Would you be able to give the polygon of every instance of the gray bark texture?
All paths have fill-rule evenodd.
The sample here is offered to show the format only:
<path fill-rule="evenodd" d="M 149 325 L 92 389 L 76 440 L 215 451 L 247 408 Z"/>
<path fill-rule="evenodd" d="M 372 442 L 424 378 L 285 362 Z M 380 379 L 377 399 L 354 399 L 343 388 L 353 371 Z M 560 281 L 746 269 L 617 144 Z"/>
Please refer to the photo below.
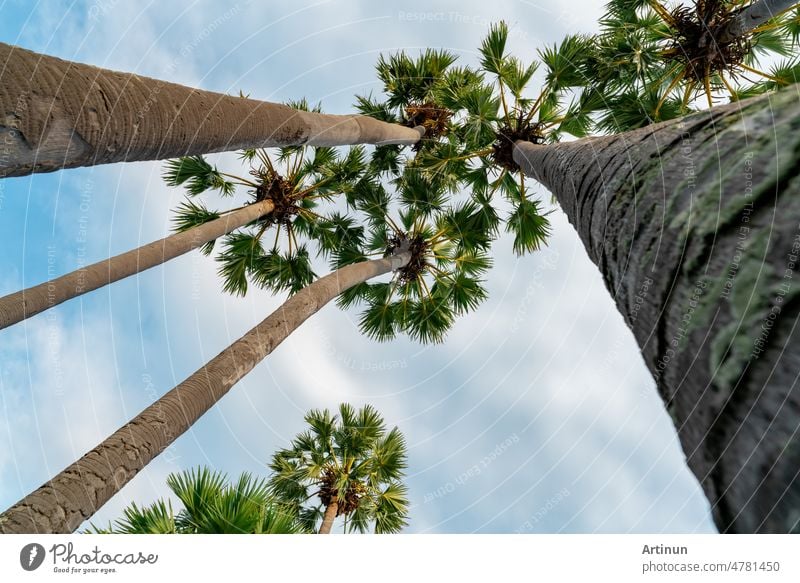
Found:
<path fill-rule="evenodd" d="M 556 196 L 634 334 L 676 428 L 688 465 L 703 487 L 720 532 L 798 532 L 800 528 L 800 336 L 800 175 L 800 100 L 796 87 L 621 134 L 547 146 L 517 142 L 514 157 L 526 173 L 541 182 Z"/>
<path fill-rule="evenodd" d="M 99 262 L 87 266 L 49 281 L 0 298 L 0 329 L 13 325 L 61 303 L 166 262 L 199 247 L 257 219 L 271 212 L 275 206 L 271 201 L 265 200 L 233 211 L 217 219 Z"/>
<path fill-rule="evenodd" d="M 723 32 L 719 42 L 726 42 L 744 35 L 794 6 L 798 4 L 796 0 L 758 0 L 747 7 L 741 10 L 737 16 Z"/>
<path fill-rule="evenodd" d="M 68 533 L 74 531 L 226 394 L 229 390 L 307 319 L 343 291 L 359 283 L 401 267 L 410 260 L 410 254 L 406 252 L 394 256 L 346 266 L 316 281 L 294 295 L 263 321 L 189 377 L 162 397 L 88 453 L 0 515 L 0 533 Z"/>
<path fill-rule="evenodd" d="M 64 60 L 0 43 L 0 177 L 18 176 L 67 168 L 128 161 L 153 160 L 250 148 L 293 145 L 330 146 L 353 144 L 415 144 L 424 132 L 424 128 L 410 128 L 359 115 L 329 115 L 299 111 L 283 105 L 209 92 L 127 73 L 121 73 Z"/>
<path fill-rule="evenodd" d="M 324 513 L 322 522 L 318 534 L 330 534 L 335 519 L 338 511 L 338 498 L 334 496 L 330 503 L 326 508 Z"/>

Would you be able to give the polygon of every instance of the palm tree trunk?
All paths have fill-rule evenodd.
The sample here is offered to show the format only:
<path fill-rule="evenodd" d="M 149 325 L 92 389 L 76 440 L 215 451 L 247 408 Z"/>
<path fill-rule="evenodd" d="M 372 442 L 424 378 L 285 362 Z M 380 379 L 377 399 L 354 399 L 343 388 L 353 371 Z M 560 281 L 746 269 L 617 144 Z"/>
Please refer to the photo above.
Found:
<path fill-rule="evenodd" d="M 240 208 L 214 220 L 85 267 L 49 281 L 0 298 L 0 330 L 17 323 L 66 301 L 166 262 L 272 212 L 274 205 L 271 201 L 266 200 Z"/>
<path fill-rule="evenodd" d="M 728 42 L 749 32 L 765 23 L 771 19 L 798 4 L 797 0 L 758 0 L 742 10 L 720 35 L 719 42 Z"/>
<path fill-rule="evenodd" d="M 330 146 L 363 143 L 374 144 L 415 144 L 424 132 L 423 128 L 411 128 L 357 115 L 328 115 L 298 111 L 283 105 L 214 93 L 127 73 L 121 73 L 63 60 L 0 43 L 0 177 L 51 171 L 67 168 L 116 162 L 160 159 L 260 147 L 295 145 Z"/>
<path fill-rule="evenodd" d="M 800 530 L 800 325 L 800 273 L 800 130 L 800 101 L 794 88 L 714 109 L 622 134 L 543 146 L 518 141 L 513 157 L 525 172 L 551 190 L 572 223 L 635 336 L 677 430 L 689 467 L 699 480 L 711 504 L 715 521 L 721 532 L 788 532 Z"/>
<path fill-rule="evenodd" d="M 338 511 L 338 499 L 334 496 L 328 506 L 326 507 L 321 526 L 318 534 L 330 534 L 332 527 Z"/>
<path fill-rule="evenodd" d="M 263 321 L 197 371 L 80 459 L 0 515 L 0 533 L 64 533 L 74 531 L 116 493 L 144 467 L 183 433 L 229 391 L 232 386 L 242 378 L 308 318 L 346 289 L 406 265 L 412 256 L 406 251 L 393 256 L 346 266 L 316 281 L 294 295 Z"/>

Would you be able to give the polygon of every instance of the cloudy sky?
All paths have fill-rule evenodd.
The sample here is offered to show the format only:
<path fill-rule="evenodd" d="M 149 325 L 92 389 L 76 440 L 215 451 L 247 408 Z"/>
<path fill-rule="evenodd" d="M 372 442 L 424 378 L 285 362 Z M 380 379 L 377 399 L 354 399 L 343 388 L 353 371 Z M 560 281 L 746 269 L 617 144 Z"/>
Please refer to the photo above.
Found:
<path fill-rule="evenodd" d="M 476 312 L 460 320 L 442 346 L 420 346 L 404 339 L 380 345 L 359 335 L 353 314 L 329 305 L 293 335 L 93 518 L 103 525 L 130 502 L 147 503 L 166 493 L 166 475 L 201 463 L 235 475 L 244 470 L 266 475 L 265 461 L 302 429 L 307 409 L 371 403 L 404 432 L 409 444 L 410 532 L 447 533 L 496 532 L 560 533 L 713 532 L 708 506 L 693 476 L 687 471 L 673 429 L 631 335 L 563 213 L 555 209 L 550 247 L 534 255 L 516 259 L 506 237 L 495 246 L 495 266 L 487 283 L 492 297 Z M 328 1 L 223 2 L 37 2 L 0 0 L 0 41 L 65 58 L 232 94 L 241 90 L 255 98 L 277 101 L 306 97 L 334 113 L 351 113 L 354 94 L 380 90 L 372 66 L 380 53 L 436 47 L 451 49 L 463 63 L 476 63 L 476 49 L 490 22 L 504 19 L 511 25 L 511 50 L 527 61 L 568 32 L 592 32 L 602 9 L 599 2 L 406 1 L 393 3 Z M 223 294 L 213 259 L 193 253 L 95 292 L 0 332 L 0 508 L 5 508 L 69 464 L 268 315 L 283 299 L 255 291 L 241 299 Z M 0 181 L 0 294 L 9 293 L 164 236 L 181 193 L 162 184 L 160 163 L 129 163 Z M 218 157 L 219 165 L 237 168 L 231 155 Z M 549 203 L 549 194 L 539 187 L 538 196 Z"/>

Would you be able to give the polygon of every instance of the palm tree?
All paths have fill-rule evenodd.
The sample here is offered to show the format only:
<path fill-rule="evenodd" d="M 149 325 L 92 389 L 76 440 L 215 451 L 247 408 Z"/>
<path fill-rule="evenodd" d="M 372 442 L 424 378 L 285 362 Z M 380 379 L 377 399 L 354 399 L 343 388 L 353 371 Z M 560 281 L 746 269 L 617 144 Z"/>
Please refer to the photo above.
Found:
<path fill-rule="evenodd" d="M 800 395 L 796 377 L 800 364 L 796 270 L 800 239 L 800 182 L 796 173 L 800 163 L 800 103 L 794 90 L 788 89 L 621 134 L 545 146 L 517 143 L 514 156 L 524 172 L 547 187 L 556 197 L 604 277 L 607 286 L 635 336 L 677 430 L 689 466 L 701 484 L 711 504 L 715 521 L 721 532 L 799 532 L 800 526 Z"/>
<path fill-rule="evenodd" d="M 0 106 L 7 121 L 0 129 L 5 148 L 0 164 L 0 177 L 18 176 L 67 168 L 116 162 L 160 159 L 271 146 L 299 145 L 328 146 L 351 144 L 415 144 L 425 130 L 384 123 L 371 118 L 355 115 L 329 115 L 298 111 L 284 105 L 224 95 L 130 74 L 116 72 L 59 59 L 0 43 Z"/>
<path fill-rule="evenodd" d="M 269 466 L 273 473 L 269 482 L 271 491 L 289 513 L 296 513 L 308 531 L 329 534 L 337 517 L 343 516 L 345 532 L 367 532 L 371 526 L 375 533 L 397 533 L 405 526 L 408 512 L 407 488 L 401 482 L 406 464 L 406 447 L 404 437 L 396 427 L 387 432 L 383 419 L 373 407 L 366 405 L 357 411 L 350 404 L 340 404 L 338 416 L 326 410 L 312 410 L 304 418 L 310 428 L 296 437 L 289 448 L 276 452 Z"/>
<path fill-rule="evenodd" d="M 211 242 L 224 235 L 264 217 L 275 209 L 271 200 L 263 200 L 222 214 L 205 211 L 209 220 L 138 248 L 95 263 L 41 284 L 4 296 L 0 300 L 0 329 L 13 325 L 64 302 L 75 298 L 109 284 L 142 272 Z M 205 210 L 200 207 L 190 207 L 197 215 Z"/>
<path fill-rule="evenodd" d="M 350 191 L 367 170 L 363 149 L 357 146 L 344 155 L 328 147 L 310 148 L 301 146 L 280 149 L 275 163 L 266 149 L 243 150 L 241 157 L 249 165 L 247 178 L 219 171 L 201 156 L 184 157 L 167 162 L 164 178 L 169 186 L 184 186 L 191 199 L 211 190 L 223 197 L 231 197 L 241 187 L 247 190 L 248 201 L 242 206 L 228 211 L 212 211 L 202 204 L 189 199 L 179 206 L 175 219 L 175 234 L 138 248 L 93 264 L 46 282 L 0 298 L 0 330 L 76 297 L 143 271 L 198 248 L 207 254 L 211 253 L 217 239 L 226 236 L 222 243 L 224 250 L 220 257 L 226 290 L 244 295 L 247 288 L 247 275 L 258 261 L 271 263 L 273 272 L 294 275 L 275 282 L 274 289 L 286 288 L 295 291 L 310 282 L 313 275 L 305 246 L 291 244 L 297 241 L 291 217 L 300 216 L 305 227 L 321 218 L 312 211 L 316 203 Z M 261 240 L 271 226 L 276 232 L 285 227 L 289 242 L 288 254 L 278 254 L 277 237 L 270 254 L 264 252 Z M 297 111 L 310 111 L 307 102 L 303 100 L 289 103 Z M 333 228 L 328 221 L 320 221 L 315 230 L 322 232 Z M 310 112 L 320 113 L 319 105 Z"/>
<path fill-rule="evenodd" d="M 244 473 L 234 482 L 229 482 L 225 474 L 204 467 L 167 476 L 167 485 L 184 507 L 175 515 L 171 502 L 160 499 L 148 506 L 141 507 L 133 503 L 123 511 L 123 517 L 103 529 L 92 525 L 88 532 L 96 534 L 294 534 L 302 532 L 302 527 L 295 515 L 287 514 L 269 493 L 267 482 L 263 479 L 257 479 L 248 473 Z"/>

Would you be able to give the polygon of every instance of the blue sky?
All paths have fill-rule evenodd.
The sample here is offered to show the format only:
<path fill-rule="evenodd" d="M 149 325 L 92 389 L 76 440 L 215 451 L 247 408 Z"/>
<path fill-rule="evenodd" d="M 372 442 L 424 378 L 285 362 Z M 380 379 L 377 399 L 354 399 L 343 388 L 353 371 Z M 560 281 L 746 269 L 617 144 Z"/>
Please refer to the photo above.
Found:
<path fill-rule="evenodd" d="M 551 246 L 536 255 L 516 259 L 507 237 L 498 241 L 489 286 L 491 298 L 476 312 L 460 320 L 443 346 L 420 346 L 404 339 L 380 345 L 359 335 L 353 314 L 329 305 L 291 337 L 94 517 L 98 524 L 115 517 L 128 502 L 146 503 L 166 493 L 166 474 L 203 463 L 235 475 L 244 470 L 266 474 L 265 461 L 303 427 L 302 415 L 310 408 L 335 407 L 339 402 L 372 403 L 405 434 L 409 444 L 410 532 L 713 532 L 706 500 L 686 467 L 673 430 L 631 335 L 567 219 L 556 208 Z M 372 67 L 379 53 L 444 46 L 469 64 L 476 61 L 475 50 L 489 23 L 503 18 L 512 26 L 511 49 L 525 60 L 567 32 L 592 32 L 602 7 L 596 2 L 511 2 L 120 2 L 116 0 L 50 3 L 0 0 L 0 40 L 61 57 L 219 91 L 275 101 L 306 97 L 334 113 L 352 112 L 353 94 L 379 90 Z M 0 507 L 7 507 L 77 458 L 264 318 L 282 299 L 256 291 L 237 299 L 222 293 L 213 259 L 193 253 L 39 315 L 0 333 Z M 0 294 L 6 294 L 164 236 L 181 193 L 162 185 L 160 163 L 128 163 L 0 181 Z M 216 163 L 236 169 L 235 156 L 222 155 Z M 537 194 L 549 204 L 550 195 L 540 187 Z"/>

